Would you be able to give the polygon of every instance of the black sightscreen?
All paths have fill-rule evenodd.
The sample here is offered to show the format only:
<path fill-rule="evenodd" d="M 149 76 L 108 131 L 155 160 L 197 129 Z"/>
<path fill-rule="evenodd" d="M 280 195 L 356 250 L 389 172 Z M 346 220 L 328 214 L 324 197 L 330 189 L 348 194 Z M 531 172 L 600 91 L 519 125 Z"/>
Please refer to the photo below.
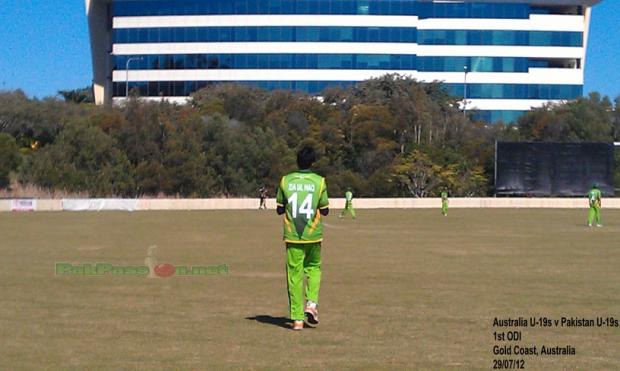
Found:
<path fill-rule="evenodd" d="M 614 195 L 614 184 L 613 180 L 614 166 L 614 145 L 610 143 L 544 143 L 522 142 L 498 142 L 496 154 L 496 195 L 532 196 L 584 196 L 595 182 L 596 182 L 604 195 Z"/>

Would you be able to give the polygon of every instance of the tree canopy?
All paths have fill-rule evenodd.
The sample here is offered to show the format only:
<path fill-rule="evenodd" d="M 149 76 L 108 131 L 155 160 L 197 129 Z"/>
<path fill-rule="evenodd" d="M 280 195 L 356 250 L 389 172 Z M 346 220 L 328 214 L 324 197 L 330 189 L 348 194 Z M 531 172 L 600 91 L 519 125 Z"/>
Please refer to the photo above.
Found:
<path fill-rule="evenodd" d="M 350 186 L 359 197 L 435 197 L 446 187 L 453 196 L 482 196 L 491 194 L 493 189 L 494 143 L 499 140 L 556 141 L 618 141 L 620 134 L 620 97 L 614 101 L 596 94 L 559 104 L 549 104 L 525 114 L 514 124 L 476 122 L 459 110 L 459 98 L 450 96 L 440 82 L 424 83 L 397 75 L 387 75 L 360 83 L 348 89 L 330 88 L 317 97 L 288 91 L 266 91 L 243 85 L 223 84 L 210 86 L 194 94 L 189 105 L 177 105 L 165 102 L 147 102 L 135 97 L 122 106 L 98 107 L 81 98 L 82 90 L 64 92 L 65 102 L 57 99 L 29 99 L 20 91 L 0 92 L 0 187 L 7 187 L 10 173 L 15 181 L 48 189 L 82 193 L 92 196 L 124 196 L 131 197 L 165 195 L 187 197 L 233 197 L 254 196 L 262 184 L 274 190 L 283 174 L 294 169 L 296 150 L 307 143 L 316 147 L 319 157 L 315 171 L 327 177 L 331 194 L 340 195 Z"/>

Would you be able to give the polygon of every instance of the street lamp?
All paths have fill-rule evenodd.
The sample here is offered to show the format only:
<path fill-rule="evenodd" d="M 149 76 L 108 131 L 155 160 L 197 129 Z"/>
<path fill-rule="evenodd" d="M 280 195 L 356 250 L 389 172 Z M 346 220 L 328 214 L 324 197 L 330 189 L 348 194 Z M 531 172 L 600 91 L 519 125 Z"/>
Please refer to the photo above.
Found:
<path fill-rule="evenodd" d="M 466 114 L 467 94 L 467 79 L 468 67 L 466 66 L 463 67 L 464 71 L 464 82 L 463 105 L 463 111 L 464 117 Z"/>
<path fill-rule="evenodd" d="M 141 61 L 145 58 L 141 57 L 131 57 L 127 59 L 126 64 L 126 98 L 128 98 L 129 92 L 128 82 L 129 70 L 129 66 L 130 62 L 135 61 Z"/>

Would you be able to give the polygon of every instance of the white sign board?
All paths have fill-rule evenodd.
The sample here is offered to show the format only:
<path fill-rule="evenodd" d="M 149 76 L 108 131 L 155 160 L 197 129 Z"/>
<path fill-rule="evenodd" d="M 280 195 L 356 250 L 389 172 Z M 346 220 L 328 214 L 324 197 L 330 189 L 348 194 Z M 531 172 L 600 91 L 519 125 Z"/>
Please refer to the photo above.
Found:
<path fill-rule="evenodd" d="M 63 199 L 62 202 L 63 210 L 68 211 L 101 211 L 105 210 L 108 211 L 112 210 L 131 211 L 137 210 L 138 204 L 138 199 Z"/>
<path fill-rule="evenodd" d="M 37 200 L 35 199 L 15 199 L 11 200 L 11 211 L 17 211 L 21 212 L 28 211 L 35 211 L 37 207 Z"/>

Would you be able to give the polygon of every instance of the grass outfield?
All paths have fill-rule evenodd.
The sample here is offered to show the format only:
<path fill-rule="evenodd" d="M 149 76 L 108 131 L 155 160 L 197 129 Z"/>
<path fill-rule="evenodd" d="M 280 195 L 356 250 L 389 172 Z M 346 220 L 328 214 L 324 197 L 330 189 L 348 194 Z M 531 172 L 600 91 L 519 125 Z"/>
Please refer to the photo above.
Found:
<path fill-rule="evenodd" d="M 444 218 L 438 210 L 358 210 L 358 220 L 338 219 L 336 211 L 326 218 L 320 328 L 295 332 L 285 329 L 288 306 L 284 268 L 285 255 L 280 237 L 282 220 L 273 211 L 135 212 L 0 214 L 0 369 L 300 369 L 490 369 L 493 359 L 525 359 L 525 369 L 620 369 L 620 327 L 572 328 L 521 328 L 522 346 L 569 345 L 577 349 L 574 356 L 493 356 L 493 345 L 510 344 L 493 340 L 493 331 L 506 332 L 506 328 L 493 328 L 493 318 L 520 317 L 620 317 L 620 211 L 603 210 L 604 228 L 585 228 L 586 210 L 453 210 Z M 143 276 L 54 276 L 54 262 L 88 263 L 105 262 L 120 265 L 143 265 L 149 245 L 157 244 L 158 261 L 181 265 L 229 264 L 228 275 L 148 279 Z"/>

